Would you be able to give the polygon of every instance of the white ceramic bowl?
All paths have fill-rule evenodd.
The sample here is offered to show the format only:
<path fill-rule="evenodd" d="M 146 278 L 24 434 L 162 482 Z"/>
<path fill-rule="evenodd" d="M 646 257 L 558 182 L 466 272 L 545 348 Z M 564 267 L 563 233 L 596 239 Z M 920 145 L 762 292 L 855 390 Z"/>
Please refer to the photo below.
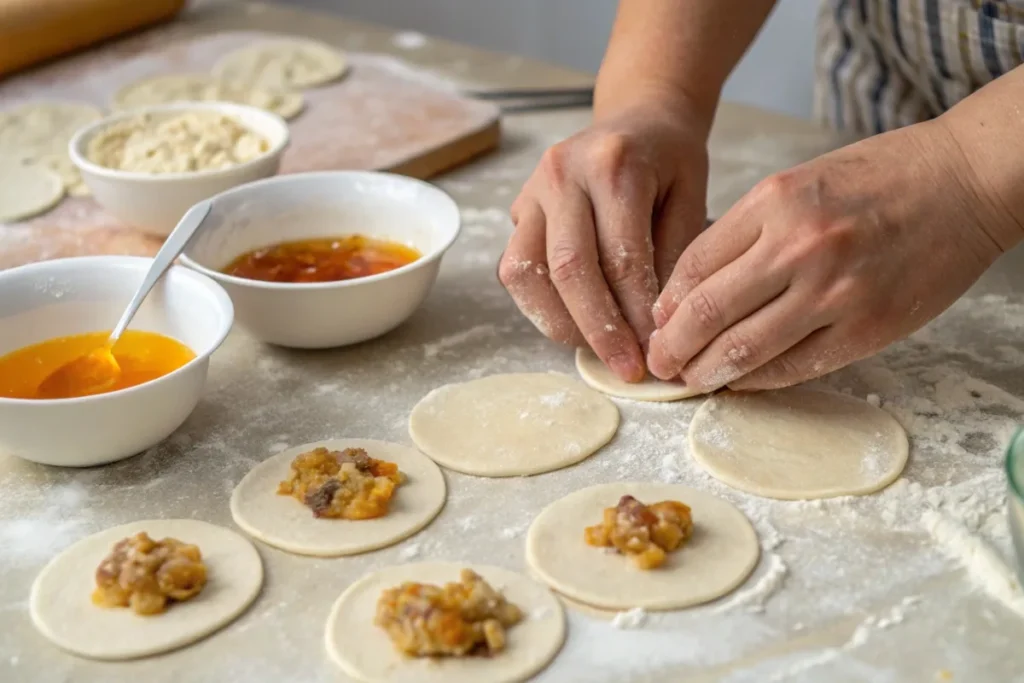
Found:
<path fill-rule="evenodd" d="M 331 348 L 357 343 L 382 335 L 405 321 L 423 301 L 436 278 L 444 254 L 457 238 L 461 224 L 458 207 L 448 195 L 428 183 L 395 174 L 357 171 L 337 171 L 278 176 L 229 190 L 215 197 L 212 211 L 200 232 L 185 251 L 181 261 L 221 283 L 233 299 L 238 321 L 261 341 L 293 348 Z M 356 234 L 398 242 L 416 248 L 423 256 L 412 263 L 386 273 L 345 281 L 321 283 L 275 283 L 232 277 L 219 272 L 247 251 L 285 241 Z"/>
<path fill-rule="evenodd" d="M 232 187 L 276 174 L 289 139 L 288 125 L 281 117 L 258 108 L 245 105 L 219 102 L 184 102 L 133 109 L 109 116 L 80 130 L 69 143 L 69 154 L 96 200 L 115 217 L 145 232 L 159 236 L 167 236 L 187 209 L 196 203 Z M 266 153 L 250 161 L 226 169 L 178 173 L 156 174 L 123 171 L 100 166 L 86 157 L 89 142 L 95 135 L 118 121 L 149 113 L 158 116 L 171 116 L 191 111 L 212 111 L 234 117 L 245 127 L 265 137 L 271 146 Z"/>
<path fill-rule="evenodd" d="M 179 427 L 196 407 L 205 383 L 210 355 L 219 347 L 231 328 L 233 317 L 232 303 L 222 288 L 208 278 L 177 265 L 170 270 L 145 301 L 129 329 L 153 330 L 181 341 L 195 352 L 196 358 L 178 370 L 156 380 L 124 390 L 94 396 L 59 400 L 28 400 L 0 398 L 0 453 L 50 465 L 89 466 L 120 460 L 155 446 Z M 0 355 L 52 338 L 112 328 L 151 264 L 151 259 L 122 256 L 101 256 L 53 260 L 0 271 Z"/>

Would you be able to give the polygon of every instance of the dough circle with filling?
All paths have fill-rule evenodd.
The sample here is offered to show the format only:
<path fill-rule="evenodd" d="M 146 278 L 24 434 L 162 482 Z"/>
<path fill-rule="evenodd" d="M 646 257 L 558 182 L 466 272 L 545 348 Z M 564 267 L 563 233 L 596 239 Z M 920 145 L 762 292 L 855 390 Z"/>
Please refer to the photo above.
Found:
<path fill-rule="evenodd" d="M 648 610 L 670 610 L 701 604 L 726 595 L 742 583 L 754 569 L 760 556 L 760 547 L 755 530 L 744 514 L 728 501 L 702 491 L 675 484 L 623 482 L 598 485 L 576 491 L 546 507 L 531 524 L 526 539 L 526 560 L 533 573 L 556 591 L 575 601 L 601 609 L 622 610 L 641 608 Z M 647 505 L 666 500 L 680 501 L 692 508 L 693 535 L 681 548 L 669 553 L 663 566 L 648 570 L 639 569 L 630 558 L 607 548 L 589 546 L 584 539 L 585 528 L 601 523 L 604 509 L 616 506 L 621 496 L 628 494 Z"/>
<path fill-rule="evenodd" d="M 321 85 L 336 80 L 346 73 L 348 66 L 345 54 L 323 43 L 307 39 L 269 39 L 228 53 L 215 64 L 212 71 L 215 76 L 229 83 L 247 86 L 257 86 L 274 91 L 300 90 Z"/>
<path fill-rule="evenodd" d="M 513 683 L 527 680 L 547 666 L 562 648 L 566 630 L 564 611 L 559 601 L 546 587 L 519 574 L 501 568 L 445 562 L 430 562 L 388 567 L 363 578 L 347 588 L 333 606 L 327 623 L 325 636 L 328 654 L 350 677 L 368 683 Z M 522 611 L 525 619 L 506 630 L 507 644 L 505 649 L 492 657 L 424 658 L 406 657 L 397 651 L 385 631 L 374 625 L 377 602 L 382 592 L 406 582 L 440 585 L 457 581 L 462 568 L 472 569 Z"/>
<path fill-rule="evenodd" d="M 236 524 L 253 537 L 282 550 L 301 555 L 329 557 L 357 554 L 389 546 L 408 538 L 428 525 L 442 509 L 446 499 L 446 484 L 441 471 L 432 460 L 414 449 L 393 443 L 363 439 L 334 439 L 294 447 L 273 456 L 253 468 L 236 486 L 230 500 L 231 513 Z M 363 448 L 371 458 L 396 463 L 407 480 L 396 489 L 391 501 L 388 514 L 374 519 L 354 520 L 314 517 L 311 509 L 291 496 L 277 494 L 278 484 L 289 476 L 291 460 L 302 453 L 320 446 L 340 451 L 346 448 Z"/>
<path fill-rule="evenodd" d="M 696 462 L 715 478 L 737 489 L 765 497 L 792 500 L 868 494 L 884 488 L 898 477 L 906 465 L 909 449 L 906 432 L 890 414 L 862 400 L 850 396 L 801 387 L 752 393 L 723 392 L 709 399 L 695 414 L 689 429 L 690 448 Z"/>
<path fill-rule="evenodd" d="M 590 348 L 578 348 L 575 357 L 576 367 L 582 379 L 590 386 L 605 394 L 617 397 L 641 401 L 660 402 L 669 402 L 692 397 L 702 393 L 681 383 L 662 381 L 648 374 L 641 382 L 635 383 L 626 382 L 617 377 Z"/>
<path fill-rule="evenodd" d="M 180 519 L 140 521 L 107 529 L 77 542 L 52 559 L 36 578 L 30 593 L 30 615 L 37 629 L 58 646 L 77 655 L 100 660 L 125 660 L 162 653 L 190 644 L 222 628 L 240 615 L 259 594 L 263 581 L 263 570 L 260 557 L 250 541 L 228 529 L 197 520 Z M 156 541 L 168 537 L 198 546 L 207 569 L 207 583 L 201 592 L 190 600 L 169 605 L 164 614 L 139 616 L 129 608 L 104 608 L 91 603 L 91 595 L 95 587 L 95 570 L 117 542 L 144 530 Z"/>
<path fill-rule="evenodd" d="M 64 185 L 59 176 L 42 165 L 5 161 L 0 162 L 0 222 L 16 221 L 33 217 L 46 211 L 58 203 L 65 194 Z"/>
<path fill-rule="evenodd" d="M 428 393 L 412 410 L 409 426 L 411 438 L 423 451 L 442 466 L 467 474 L 490 477 L 522 476 L 552 471 L 580 462 L 609 442 L 616 432 L 619 422 L 618 409 L 608 398 L 566 375 L 555 373 L 518 373 L 494 375 L 458 384 L 445 385 Z"/>

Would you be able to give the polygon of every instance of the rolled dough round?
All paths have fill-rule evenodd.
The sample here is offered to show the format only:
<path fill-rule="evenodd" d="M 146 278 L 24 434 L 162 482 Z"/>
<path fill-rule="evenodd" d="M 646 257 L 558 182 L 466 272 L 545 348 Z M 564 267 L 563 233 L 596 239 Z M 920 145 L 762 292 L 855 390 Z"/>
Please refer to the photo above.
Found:
<path fill-rule="evenodd" d="M 575 358 L 577 370 L 582 378 L 589 386 L 608 395 L 641 401 L 660 402 L 674 401 L 695 396 L 701 393 L 681 383 L 658 380 L 649 374 L 640 383 L 629 383 L 618 378 L 600 359 L 590 348 L 577 348 Z"/>
<path fill-rule="evenodd" d="M 122 109 L 182 101 L 224 101 L 250 105 L 270 111 L 287 119 L 292 118 L 303 110 L 304 101 L 300 92 L 272 92 L 259 87 L 228 82 L 203 74 L 171 74 L 147 78 L 127 85 L 115 94 L 113 101 L 115 108 Z"/>
<path fill-rule="evenodd" d="M 458 384 L 445 385 L 427 394 L 414 408 L 410 417 L 410 437 L 422 450 L 442 466 L 467 474 L 490 477 L 522 476 L 552 471 L 580 462 L 609 442 L 616 432 L 619 422 L 618 409 L 609 399 L 565 375 L 554 373 L 522 373 L 495 375 Z"/>
<path fill-rule="evenodd" d="M 531 524 L 526 541 L 526 560 L 533 572 L 555 590 L 575 601 L 602 609 L 621 610 L 636 608 L 652 610 L 671 610 L 704 603 L 726 595 L 743 582 L 756 566 L 760 553 L 756 532 L 744 514 L 728 501 L 695 489 L 673 484 L 623 482 L 599 485 L 576 491 L 546 507 Z M 604 508 L 615 506 L 621 495 L 632 495 L 645 504 L 676 499 L 692 508 L 694 534 L 682 548 L 669 554 L 665 564 L 653 570 L 639 570 L 629 558 L 606 549 L 589 546 L 584 539 L 584 528 L 601 523 Z"/>
<path fill-rule="evenodd" d="M 295 447 L 277 454 L 254 467 L 237 485 L 231 497 L 230 508 L 236 524 L 255 538 L 280 549 L 295 554 L 328 557 L 358 554 L 395 544 L 426 527 L 442 509 L 446 498 L 446 484 L 441 471 L 433 461 L 414 449 L 392 443 L 362 439 L 335 439 Z M 396 463 L 407 478 L 394 495 L 388 514 L 375 519 L 355 520 L 315 518 L 311 510 L 292 497 L 277 494 L 278 484 L 288 476 L 291 461 L 298 455 L 319 446 L 331 449 L 364 448 L 371 457 Z"/>
<path fill-rule="evenodd" d="M 904 469 L 908 456 L 908 438 L 901 425 L 888 413 L 859 399 L 844 395 L 801 387 L 754 393 L 723 392 L 709 399 L 695 414 L 689 429 L 689 441 L 694 460 L 714 477 L 735 488 L 762 496 L 790 500 L 866 494 L 880 490 L 895 480 Z"/>
<path fill-rule="evenodd" d="M 81 540 L 60 553 L 43 568 L 32 586 L 30 598 L 30 614 L 35 625 L 42 634 L 63 649 L 85 657 L 104 660 L 123 660 L 158 654 L 190 644 L 220 629 L 238 617 L 255 599 L 263 583 L 262 562 L 251 542 L 231 530 L 196 520 L 152 520 L 136 522 L 108 529 Z M 165 613 L 153 616 L 139 616 L 127 608 L 103 608 L 91 603 L 91 594 L 95 586 L 94 572 L 117 541 L 144 530 L 155 540 L 170 537 L 199 546 L 208 570 L 208 583 L 198 595 L 190 600 L 169 606 Z"/>
<path fill-rule="evenodd" d="M 336 602 L 328 619 L 325 636 L 328 654 L 352 678 L 369 683 L 510 683 L 527 680 L 550 663 L 562 647 L 566 631 L 564 611 L 557 598 L 545 587 L 521 575 L 501 568 L 486 566 L 468 566 L 524 612 L 525 619 L 506 631 L 508 642 L 505 650 L 493 657 L 439 658 L 407 658 L 396 650 L 385 632 L 374 625 L 377 601 L 383 591 L 408 581 L 440 585 L 458 580 L 463 564 L 439 562 L 409 564 L 385 568 L 360 580 L 348 587 Z"/>
<path fill-rule="evenodd" d="M 241 48 L 226 55 L 215 64 L 212 71 L 215 76 L 230 83 L 249 86 L 259 86 L 274 91 L 300 90 L 324 84 L 340 78 L 347 71 L 347 60 L 344 54 L 323 43 L 307 39 L 274 39 Z"/>
<path fill-rule="evenodd" d="M 48 210 L 58 203 L 64 195 L 64 184 L 59 176 L 44 166 L 4 160 L 0 164 L 0 222 L 16 221 L 32 217 Z"/>

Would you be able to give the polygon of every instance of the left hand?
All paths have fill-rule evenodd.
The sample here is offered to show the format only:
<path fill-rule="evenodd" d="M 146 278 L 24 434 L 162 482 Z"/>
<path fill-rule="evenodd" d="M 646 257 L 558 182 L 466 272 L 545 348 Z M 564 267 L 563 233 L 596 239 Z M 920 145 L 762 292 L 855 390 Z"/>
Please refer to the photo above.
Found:
<path fill-rule="evenodd" d="M 954 303 L 1003 251 L 985 228 L 1005 219 L 997 203 L 987 198 L 941 119 L 870 138 L 765 179 L 686 249 L 654 308 L 657 331 L 651 339 L 647 366 L 661 380 L 680 376 L 686 384 L 706 392 L 725 386 L 741 390 L 779 388 L 817 377 L 873 354 L 916 330 Z"/>

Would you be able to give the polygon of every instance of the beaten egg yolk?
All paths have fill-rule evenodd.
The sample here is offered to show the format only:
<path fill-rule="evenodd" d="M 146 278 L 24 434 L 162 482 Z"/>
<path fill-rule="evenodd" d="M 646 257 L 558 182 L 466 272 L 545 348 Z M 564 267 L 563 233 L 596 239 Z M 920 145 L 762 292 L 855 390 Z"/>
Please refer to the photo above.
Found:
<path fill-rule="evenodd" d="M 19 399 L 40 399 L 38 391 L 42 381 L 63 365 L 103 346 L 109 337 L 109 330 L 52 339 L 17 350 L 0 358 L 0 397 Z M 113 355 L 121 369 L 119 380 L 107 391 L 115 391 L 139 385 L 169 374 L 195 358 L 194 352 L 182 343 L 158 333 L 128 329 L 112 349 Z"/>

